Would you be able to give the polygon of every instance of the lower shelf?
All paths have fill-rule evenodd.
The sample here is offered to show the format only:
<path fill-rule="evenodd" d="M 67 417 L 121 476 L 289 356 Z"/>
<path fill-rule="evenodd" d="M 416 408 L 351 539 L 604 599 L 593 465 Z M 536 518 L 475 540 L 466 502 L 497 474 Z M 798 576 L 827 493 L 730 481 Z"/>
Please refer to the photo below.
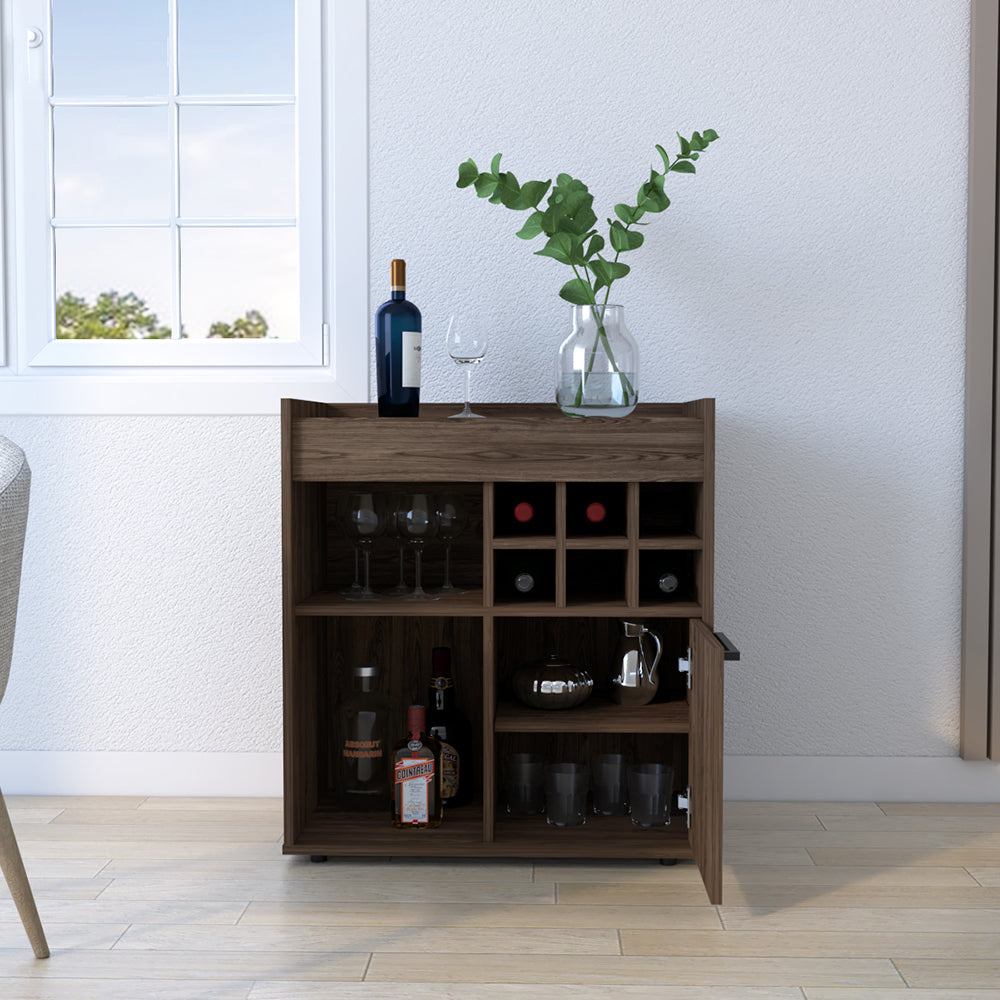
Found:
<path fill-rule="evenodd" d="M 692 857 L 684 815 L 676 815 L 669 826 L 660 830 L 644 830 L 633 825 L 628 817 L 589 816 L 585 826 L 561 829 L 547 824 L 544 817 L 517 817 L 498 816 L 492 842 L 483 839 L 482 807 L 472 805 L 446 814 L 440 827 L 430 830 L 407 830 L 394 828 L 382 814 L 314 813 L 294 842 L 286 838 L 282 851 L 286 854 L 341 856 L 537 857 L 618 858 L 665 858 L 688 859 Z"/>

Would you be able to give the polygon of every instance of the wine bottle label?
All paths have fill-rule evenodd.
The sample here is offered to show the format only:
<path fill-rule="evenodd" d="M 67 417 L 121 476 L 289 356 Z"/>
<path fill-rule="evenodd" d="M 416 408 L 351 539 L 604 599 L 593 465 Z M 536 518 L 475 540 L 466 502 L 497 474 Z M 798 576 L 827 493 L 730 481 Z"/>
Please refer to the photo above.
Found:
<path fill-rule="evenodd" d="M 402 331 L 402 343 L 401 386 L 405 388 L 419 388 L 421 373 L 421 331 Z"/>
<path fill-rule="evenodd" d="M 430 687 L 435 690 L 446 690 L 454 687 L 454 682 L 452 677 L 448 676 L 436 676 L 431 678 Z"/>
<path fill-rule="evenodd" d="M 434 761 L 421 758 L 399 758 L 395 764 L 394 779 L 399 791 L 398 798 L 400 805 L 400 820 L 404 823 L 418 824 L 429 822 L 429 787 L 434 778 Z"/>
<path fill-rule="evenodd" d="M 457 751 L 448 743 L 442 741 L 441 766 L 441 794 L 443 799 L 449 799 L 458 794 L 459 786 L 460 759 Z"/>

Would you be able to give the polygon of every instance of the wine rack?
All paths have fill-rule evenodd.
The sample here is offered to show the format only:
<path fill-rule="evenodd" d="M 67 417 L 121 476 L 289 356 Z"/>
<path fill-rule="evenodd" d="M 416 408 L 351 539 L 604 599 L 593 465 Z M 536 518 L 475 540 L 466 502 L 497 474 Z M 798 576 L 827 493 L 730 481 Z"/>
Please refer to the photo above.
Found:
<path fill-rule="evenodd" d="M 694 858 L 713 903 L 721 902 L 723 646 L 713 633 L 714 400 L 641 405 L 626 419 L 573 419 L 543 405 L 479 405 L 485 421 L 449 421 L 453 406 L 424 405 L 417 419 L 377 419 L 374 405 L 333 405 L 288 399 L 282 402 L 283 650 L 286 854 L 330 855 Z M 397 830 L 381 815 L 338 812 L 331 744 L 333 721 L 353 663 L 376 662 L 381 668 L 378 688 L 392 700 L 391 733 L 403 733 L 406 705 L 424 700 L 433 646 L 451 646 L 458 703 L 472 723 L 479 754 L 471 764 L 479 794 L 472 804 L 447 811 L 440 827 L 430 831 Z M 338 593 L 354 577 L 354 552 L 337 514 L 347 493 L 362 491 L 386 494 L 418 490 L 459 492 L 470 510 L 468 525 L 451 547 L 450 577 L 463 592 L 424 603 L 395 598 L 353 603 Z M 594 753 L 620 751 L 673 765 L 676 787 L 691 803 L 662 830 L 641 830 L 626 817 L 590 816 L 583 827 L 554 828 L 541 817 L 508 817 L 500 792 L 500 763 L 506 753 L 539 752 L 551 760 L 586 760 Z M 660 687 L 654 702 L 637 709 L 611 703 L 605 695 L 621 619 L 639 619 L 661 635 Z M 513 671 L 553 650 L 592 672 L 596 693 L 578 708 L 553 712 L 528 708 L 512 698 Z M 371 586 L 384 593 L 399 580 L 399 549 L 382 537 L 371 554 Z M 429 545 L 423 560 L 424 587 L 441 583 L 444 546 Z M 524 568 L 536 582 L 522 594 L 511 581 Z M 679 586 L 664 592 L 656 582 L 672 572 Z M 690 657 L 690 675 L 676 670 L 680 657 Z"/>

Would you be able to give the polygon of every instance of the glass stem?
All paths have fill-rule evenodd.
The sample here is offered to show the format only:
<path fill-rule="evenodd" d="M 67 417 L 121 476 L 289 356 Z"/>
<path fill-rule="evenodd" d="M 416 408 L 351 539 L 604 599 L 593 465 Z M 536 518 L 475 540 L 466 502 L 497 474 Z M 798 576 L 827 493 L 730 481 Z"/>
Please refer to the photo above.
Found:
<path fill-rule="evenodd" d="M 404 553 L 404 547 L 400 544 L 399 551 L 399 581 L 398 585 L 401 589 L 405 587 Z"/>
<path fill-rule="evenodd" d="M 364 586 L 363 593 L 367 595 L 371 593 L 370 584 L 370 551 L 367 547 L 364 552 Z"/>
<path fill-rule="evenodd" d="M 360 586 L 359 579 L 359 549 L 356 544 L 354 547 L 354 579 L 353 584 L 356 588 Z"/>
<path fill-rule="evenodd" d="M 465 402 L 463 411 L 463 415 L 471 415 L 470 398 L 471 400 L 471 365 L 465 365 L 466 385 Z"/>
<path fill-rule="evenodd" d="M 421 595 L 424 593 L 421 585 L 421 546 L 417 546 L 415 550 L 415 584 L 414 595 Z"/>
<path fill-rule="evenodd" d="M 445 572 L 444 589 L 451 589 L 450 574 L 450 542 L 445 547 Z"/>

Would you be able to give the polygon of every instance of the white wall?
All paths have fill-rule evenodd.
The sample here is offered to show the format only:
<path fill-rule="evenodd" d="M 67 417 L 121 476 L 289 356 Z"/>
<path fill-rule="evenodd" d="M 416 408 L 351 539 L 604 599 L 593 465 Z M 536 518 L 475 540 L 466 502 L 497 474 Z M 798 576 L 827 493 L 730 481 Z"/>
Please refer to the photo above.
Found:
<path fill-rule="evenodd" d="M 861 795 L 917 797 L 927 764 L 946 769 L 958 797 L 995 794 L 997 771 L 956 761 L 958 738 L 965 239 L 969 4 L 934 0 L 848 0 L 836 5 L 790 0 L 715 0 L 667 7 L 657 0 L 558 3 L 371 0 L 370 9 L 370 216 L 372 308 L 387 295 L 389 258 L 407 258 L 410 295 L 424 311 L 424 399 L 458 399 L 462 383 L 442 348 L 444 322 L 452 308 L 470 309 L 491 334 L 491 352 L 473 384 L 477 398 L 498 401 L 551 400 L 555 351 L 566 331 L 568 306 L 556 297 L 565 270 L 513 236 L 523 217 L 454 188 L 458 163 L 471 155 L 483 167 L 498 150 L 521 181 L 567 171 L 588 181 L 600 218 L 630 198 L 675 132 L 715 128 L 722 138 L 699 160 L 697 177 L 671 175 L 671 209 L 650 219 L 645 246 L 630 256 L 634 271 L 614 291 L 642 348 L 641 394 L 647 401 L 716 396 L 718 409 L 716 621 L 744 651 L 727 673 L 726 747 L 733 757 L 728 795 L 849 796 L 849 775 L 866 776 Z M 207 763 L 189 787 L 209 791 L 227 780 L 232 754 L 280 751 L 279 495 L 277 418 L 122 418 L 2 418 L 0 430 L 24 445 L 36 474 L 14 674 L 0 716 L 0 748 L 108 752 L 104 790 L 136 752 L 202 752 Z M 54 770 L 11 754 L 38 783 Z M 177 784 L 169 756 L 149 758 Z M 776 755 L 793 766 L 774 779 Z M 0 771 L 11 791 L 19 776 Z"/>

